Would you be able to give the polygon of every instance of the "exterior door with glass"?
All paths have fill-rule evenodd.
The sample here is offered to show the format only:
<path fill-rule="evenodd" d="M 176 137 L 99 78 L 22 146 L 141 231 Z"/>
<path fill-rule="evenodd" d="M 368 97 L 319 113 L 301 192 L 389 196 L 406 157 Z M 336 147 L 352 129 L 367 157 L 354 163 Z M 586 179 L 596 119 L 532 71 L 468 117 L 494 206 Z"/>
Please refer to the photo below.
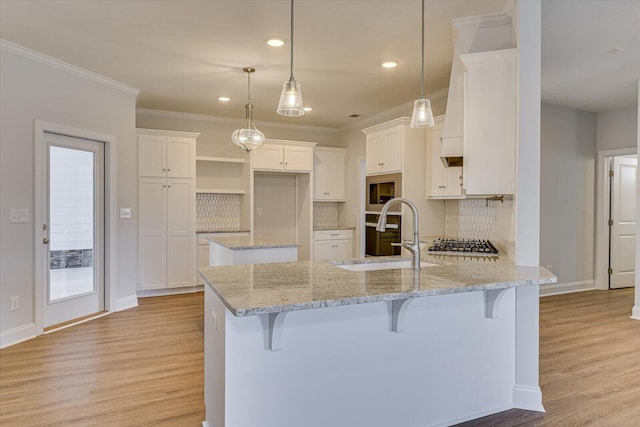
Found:
<path fill-rule="evenodd" d="M 47 172 L 45 209 L 46 219 L 42 226 L 42 245 L 46 248 L 43 269 L 47 272 L 43 319 L 44 328 L 50 327 L 98 313 L 104 311 L 104 143 L 95 141 L 44 132 Z"/>

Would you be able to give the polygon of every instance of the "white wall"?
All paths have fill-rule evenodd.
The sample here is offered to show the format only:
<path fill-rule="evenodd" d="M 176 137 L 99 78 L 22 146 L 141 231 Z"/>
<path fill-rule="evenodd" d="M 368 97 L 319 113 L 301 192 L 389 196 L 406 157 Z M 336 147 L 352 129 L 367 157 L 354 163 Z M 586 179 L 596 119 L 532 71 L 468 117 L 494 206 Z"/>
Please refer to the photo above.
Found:
<path fill-rule="evenodd" d="M 636 204 L 637 202 L 636 211 L 636 258 L 635 281 L 635 305 L 632 311 L 632 315 L 635 319 L 640 320 L 640 238 L 637 237 L 640 236 L 640 197 L 637 197 Z M 640 79 L 638 82 L 638 96 L 636 102 L 636 142 L 637 152 L 640 156 L 640 110 L 639 106 L 640 102 Z M 640 168 L 637 168 L 636 182 L 640 182 Z"/>
<path fill-rule="evenodd" d="M 621 109 L 598 113 L 597 118 L 597 151 L 636 147 L 637 142 L 638 116 L 637 107 L 630 107 Z"/>
<path fill-rule="evenodd" d="M 5 343 L 10 339 L 8 332 L 32 326 L 34 322 L 34 238 L 34 121 L 38 120 L 115 136 L 117 140 L 117 173 L 116 204 L 113 208 L 137 206 L 135 127 L 135 106 L 137 90 L 127 87 L 3 41 L 0 50 L 0 155 L 0 335 Z M 117 221 L 117 272 L 115 294 L 117 299 L 135 298 L 137 271 L 137 216 L 134 208 L 134 218 Z M 9 211 L 13 208 L 27 208 L 30 213 L 30 223 L 9 223 Z M 19 295 L 21 303 L 20 310 L 9 312 L 9 298 Z"/>
<path fill-rule="evenodd" d="M 540 250 L 540 264 L 550 269 L 558 278 L 558 283 L 565 284 L 579 282 L 594 282 L 595 200 L 596 141 L 597 114 L 543 103 L 541 111 L 541 192 L 540 211 L 541 215 Z"/>

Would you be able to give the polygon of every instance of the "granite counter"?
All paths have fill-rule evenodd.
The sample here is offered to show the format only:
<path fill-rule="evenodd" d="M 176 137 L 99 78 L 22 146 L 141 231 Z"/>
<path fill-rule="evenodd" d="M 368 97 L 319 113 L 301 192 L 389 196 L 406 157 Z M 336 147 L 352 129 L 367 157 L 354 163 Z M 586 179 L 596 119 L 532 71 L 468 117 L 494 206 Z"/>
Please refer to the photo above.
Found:
<path fill-rule="evenodd" d="M 504 258 L 431 256 L 423 254 L 422 261 L 436 265 L 422 268 L 418 276 L 409 268 L 373 271 L 352 272 L 339 268 L 340 264 L 369 263 L 385 261 L 394 262 L 408 258 L 391 257 L 329 262 L 301 262 L 208 268 L 201 269 L 200 274 L 234 316 L 240 316 L 301 310 L 362 303 L 480 291 L 550 283 L 554 283 L 556 279 L 549 271 L 541 267 L 516 266 L 513 262 Z"/>

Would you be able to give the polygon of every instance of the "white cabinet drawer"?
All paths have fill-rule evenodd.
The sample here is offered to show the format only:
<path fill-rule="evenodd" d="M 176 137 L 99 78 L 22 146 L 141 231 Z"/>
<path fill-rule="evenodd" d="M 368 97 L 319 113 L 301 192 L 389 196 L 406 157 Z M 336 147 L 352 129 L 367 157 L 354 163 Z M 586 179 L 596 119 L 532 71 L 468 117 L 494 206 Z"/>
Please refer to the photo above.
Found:
<path fill-rule="evenodd" d="M 352 239 L 353 235 L 353 230 L 348 229 L 346 230 L 318 230 L 314 231 L 314 240 L 326 240 L 347 239 Z"/>

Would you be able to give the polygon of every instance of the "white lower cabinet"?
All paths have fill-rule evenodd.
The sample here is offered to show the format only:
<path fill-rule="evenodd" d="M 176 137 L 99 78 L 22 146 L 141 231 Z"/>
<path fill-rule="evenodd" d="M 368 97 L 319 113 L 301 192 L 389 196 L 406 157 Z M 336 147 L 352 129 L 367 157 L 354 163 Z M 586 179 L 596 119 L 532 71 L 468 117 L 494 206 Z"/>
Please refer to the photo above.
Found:
<path fill-rule="evenodd" d="M 147 290 L 195 286 L 194 274 L 195 256 L 194 252 L 195 198 L 193 179 L 175 178 L 139 178 L 139 267 L 138 290 Z"/>
<path fill-rule="evenodd" d="M 348 259 L 353 257 L 353 230 L 350 229 L 346 230 L 319 230 L 314 232 L 314 261 Z"/>

